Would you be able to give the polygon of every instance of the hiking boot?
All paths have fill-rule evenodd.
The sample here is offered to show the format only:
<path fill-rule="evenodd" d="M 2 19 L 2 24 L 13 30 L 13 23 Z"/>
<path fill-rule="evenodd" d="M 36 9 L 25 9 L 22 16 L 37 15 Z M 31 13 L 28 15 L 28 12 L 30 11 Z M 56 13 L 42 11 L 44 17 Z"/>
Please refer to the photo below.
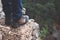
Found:
<path fill-rule="evenodd" d="M 17 22 L 21 25 L 23 25 L 28 22 L 29 18 L 29 16 L 27 15 L 23 15 L 19 21 Z"/>
<path fill-rule="evenodd" d="M 19 21 L 13 21 L 11 25 L 13 28 L 16 28 L 21 26 L 22 25 L 26 24 L 28 22 L 29 18 L 29 16 L 25 15 L 23 15 Z"/>
<path fill-rule="evenodd" d="M 15 28 L 20 27 L 20 25 L 17 21 L 13 21 L 11 24 L 12 27 Z"/>

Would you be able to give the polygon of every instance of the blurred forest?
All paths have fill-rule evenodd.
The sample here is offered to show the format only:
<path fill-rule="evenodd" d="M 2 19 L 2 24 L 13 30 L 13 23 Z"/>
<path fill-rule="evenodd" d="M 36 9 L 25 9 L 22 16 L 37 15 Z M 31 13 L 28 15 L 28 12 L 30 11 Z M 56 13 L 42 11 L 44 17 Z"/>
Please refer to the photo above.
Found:
<path fill-rule="evenodd" d="M 50 18 L 52 18 L 48 15 L 50 15 L 51 12 L 51 14 L 56 12 L 55 7 L 54 0 L 23 0 L 23 5 L 27 10 L 27 12 L 26 12 L 30 17 L 31 18 L 35 19 L 41 26 L 44 21 L 45 23 L 47 19 L 48 20 L 49 18 L 49 23 L 51 21 Z"/>
<path fill-rule="evenodd" d="M 56 10 L 59 9 L 60 6 L 59 5 L 59 0 L 23 0 L 23 5 L 26 9 L 28 11 L 26 13 L 30 16 L 30 18 L 32 18 L 35 19 L 40 24 L 40 30 L 41 30 L 40 32 L 43 35 L 43 34 L 46 35 L 48 32 L 52 32 L 53 31 L 53 28 L 52 27 L 53 25 L 52 25 L 53 24 L 53 16 L 56 15 L 56 14 L 59 10 Z M 42 33 L 41 31 L 43 31 Z M 58 5 L 57 4 L 58 3 Z M 56 7 L 56 6 L 58 6 Z M 44 31 L 44 30 L 46 30 Z M 57 8 L 57 9 L 56 9 Z"/>

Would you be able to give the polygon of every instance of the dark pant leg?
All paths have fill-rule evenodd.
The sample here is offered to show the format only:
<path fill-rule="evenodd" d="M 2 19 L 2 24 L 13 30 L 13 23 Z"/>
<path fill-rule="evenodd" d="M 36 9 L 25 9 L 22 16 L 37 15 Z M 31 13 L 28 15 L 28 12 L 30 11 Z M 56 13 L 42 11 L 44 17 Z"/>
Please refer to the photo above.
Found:
<path fill-rule="evenodd" d="M 22 14 L 22 0 L 14 0 L 12 1 L 13 13 L 13 20 L 17 20 L 17 21 L 21 18 Z"/>
<path fill-rule="evenodd" d="M 20 19 L 22 16 L 22 0 L 12 0 L 12 18 L 13 20 L 11 25 L 13 25 L 11 26 L 15 28 L 20 26 L 20 24 L 16 21 L 20 20 Z"/>
<path fill-rule="evenodd" d="M 5 23 L 6 25 L 10 25 L 11 23 L 11 5 L 8 3 L 12 0 L 8 1 L 10 0 L 2 0 L 3 10 L 5 14 Z"/>

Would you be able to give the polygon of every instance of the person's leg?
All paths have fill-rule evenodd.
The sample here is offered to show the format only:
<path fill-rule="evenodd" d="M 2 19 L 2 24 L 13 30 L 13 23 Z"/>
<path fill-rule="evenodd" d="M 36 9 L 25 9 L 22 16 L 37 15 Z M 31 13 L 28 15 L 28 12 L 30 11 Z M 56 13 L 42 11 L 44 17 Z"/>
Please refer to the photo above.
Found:
<path fill-rule="evenodd" d="M 9 6 L 12 6 L 8 3 L 11 1 L 6 0 L 2 0 L 3 10 L 5 14 L 5 24 L 7 25 L 11 25 L 11 7 Z"/>
<path fill-rule="evenodd" d="M 12 4 L 14 5 L 12 5 L 13 9 L 13 19 L 15 20 L 19 20 L 22 16 L 22 0 L 14 0 Z"/>
<path fill-rule="evenodd" d="M 22 15 L 22 0 L 12 0 L 12 6 L 13 12 L 12 10 L 13 14 L 13 19 L 12 26 L 15 27 L 19 27 L 20 26 L 18 22 L 16 21 L 19 21 L 21 19 Z"/>

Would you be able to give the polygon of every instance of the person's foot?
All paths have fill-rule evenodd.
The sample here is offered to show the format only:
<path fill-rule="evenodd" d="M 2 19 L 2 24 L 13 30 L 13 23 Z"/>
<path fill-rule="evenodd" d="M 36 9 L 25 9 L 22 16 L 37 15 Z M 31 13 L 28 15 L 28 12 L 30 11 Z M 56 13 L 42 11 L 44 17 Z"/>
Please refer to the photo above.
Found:
<path fill-rule="evenodd" d="M 29 16 L 27 15 L 23 15 L 19 21 L 17 22 L 21 25 L 23 25 L 28 22 L 29 18 Z"/>
<path fill-rule="evenodd" d="M 6 19 L 5 17 L 5 25 L 7 26 L 11 26 L 11 19 L 6 18 L 8 19 Z"/>
<path fill-rule="evenodd" d="M 13 21 L 11 25 L 14 29 L 15 28 L 22 26 L 20 25 L 23 25 L 28 22 L 29 18 L 29 16 L 25 15 L 23 15 L 19 21 Z"/>
<path fill-rule="evenodd" d="M 11 25 L 14 29 L 15 28 L 20 27 L 20 24 L 15 21 L 13 21 Z"/>

